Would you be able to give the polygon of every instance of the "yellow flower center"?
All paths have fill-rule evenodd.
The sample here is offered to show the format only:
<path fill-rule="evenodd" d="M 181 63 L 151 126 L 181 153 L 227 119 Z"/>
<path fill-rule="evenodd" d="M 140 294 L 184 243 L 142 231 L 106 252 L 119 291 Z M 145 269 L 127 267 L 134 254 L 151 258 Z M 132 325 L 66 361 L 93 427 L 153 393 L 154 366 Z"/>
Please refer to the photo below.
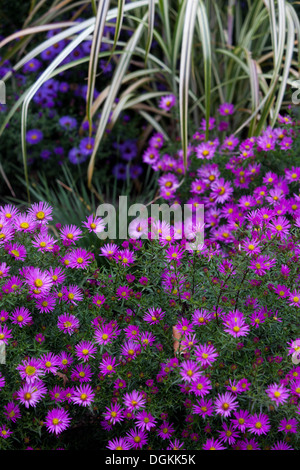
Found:
<path fill-rule="evenodd" d="M 26 229 L 30 226 L 29 225 L 27 222 L 22 222 L 20 225 L 21 228 Z"/>
<path fill-rule="evenodd" d="M 35 373 L 36 369 L 35 367 L 31 366 L 27 366 L 25 370 L 26 374 L 29 375 L 33 375 Z"/>
<path fill-rule="evenodd" d="M 45 218 L 45 213 L 43 211 L 39 211 L 38 213 L 37 211 L 36 218 L 40 220 L 41 220 Z"/>

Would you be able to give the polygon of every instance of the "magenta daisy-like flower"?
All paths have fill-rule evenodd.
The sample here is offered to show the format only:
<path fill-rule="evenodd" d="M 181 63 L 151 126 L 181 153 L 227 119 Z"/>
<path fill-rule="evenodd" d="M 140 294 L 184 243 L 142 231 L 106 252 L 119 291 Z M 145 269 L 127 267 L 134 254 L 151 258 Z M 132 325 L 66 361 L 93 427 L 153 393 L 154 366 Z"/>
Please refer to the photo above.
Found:
<path fill-rule="evenodd" d="M 48 432 L 53 433 L 57 435 L 61 433 L 63 431 L 68 428 L 71 421 L 69 414 L 70 413 L 62 408 L 54 408 L 48 412 L 45 418 L 45 422 Z"/>
<path fill-rule="evenodd" d="M 286 402 L 290 394 L 288 389 L 282 385 L 278 385 L 275 383 L 271 385 L 266 389 L 267 396 L 268 395 L 273 401 L 275 401 L 277 406 Z"/>
<path fill-rule="evenodd" d="M 10 319 L 12 323 L 17 325 L 21 328 L 31 323 L 32 321 L 32 317 L 28 309 L 24 307 L 17 307 L 13 312 L 10 318 Z"/>
<path fill-rule="evenodd" d="M 110 424 L 114 425 L 114 424 L 122 422 L 124 419 L 123 408 L 119 405 L 117 403 L 113 403 L 110 408 L 106 406 L 106 411 L 103 415 L 105 419 L 105 420 L 109 421 Z"/>
<path fill-rule="evenodd" d="M 57 403 L 61 403 L 61 402 L 65 401 L 66 395 L 66 391 L 57 385 L 55 385 L 52 390 L 49 390 L 49 393 L 51 400 L 55 401 Z"/>
<path fill-rule="evenodd" d="M 242 378 L 237 384 L 238 389 L 240 392 L 247 391 L 248 391 L 251 385 L 251 384 L 246 378 Z"/>
<path fill-rule="evenodd" d="M 38 202 L 40 203 L 35 203 L 29 208 L 28 213 L 32 218 L 32 219 L 41 224 L 47 224 L 51 219 L 52 221 L 52 217 L 51 215 L 53 210 L 51 206 L 47 203 L 43 202 Z"/>
<path fill-rule="evenodd" d="M 210 160 L 214 157 L 215 151 L 215 150 L 214 146 L 211 146 L 208 142 L 204 142 L 199 145 L 195 147 L 195 150 L 197 158 L 200 159 Z"/>
<path fill-rule="evenodd" d="M 124 331 L 127 338 L 134 340 L 138 340 L 139 339 L 140 331 L 138 326 L 136 325 L 129 325 L 128 327 L 124 328 L 123 332 Z"/>
<path fill-rule="evenodd" d="M 45 296 L 50 290 L 53 284 L 53 281 L 50 275 L 46 272 L 41 271 L 39 268 L 29 268 L 26 272 L 25 281 L 29 287 L 31 294 L 35 297 Z"/>
<path fill-rule="evenodd" d="M 221 415 L 222 416 L 226 417 L 230 416 L 233 411 L 235 411 L 238 406 L 238 403 L 236 399 L 235 395 L 230 392 L 226 392 L 223 394 L 218 394 L 218 396 L 215 401 L 215 409 L 216 413 Z"/>
<path fill-rule="evenodd" d="M 278 451 L 285 450 L 294 450 L 291 446 L 284 441 L 277 441 L 271 448 L 270 450 L 274 450 Z"/>
<path fill-rule="evenodd" d="M 10 269 L 10 265 L 9 267 L 5 262 L 1 262 L 3 263 L 0 263 L 0 279 L 7 277 Z"/>
<path fill-rule="evenodd" d="M 96 343 L 101 345 L 105 345 L 112 342 L 114 338 L 114 331 L 112 326 L 108 324 L 106 325 L 102 325 L 96 328 L 95 333 L 95 341 Z"/>
<path fill-rule="evenodd" d="M 247 428 L 250 432 L 250 433 L 258 435 L 267 434 L 271 427 L 268 416 L 262 413 L 259 413 L 249 417 Z"/>
<path fill-rule="evenodd" d="M 60 361 L 58 356 L 50 352 L 45 354 L 40 358 L 40 362 L 41 366 L 46 373 L 50 373 L 56 374 L 60 365 Z"/>
<path fill-rule="evenodd" d="M 125 381 L 121 379 L 117 379 L 114 383 L 114 389 L 117 390 L 122 390 L 126 388 L 126 383 Z"/>
<path fill-rule="evenodd" d="M 284 216 L 281 216 L 274 219 L 270 222 L 269 227 L 270 230 L 273 235 L 277 235 L 280 239 L 283 239 L 288 238 L 286 237 L 290 235 L 290 229 L 291 225 L 288 221 Z"/>
<path fill-rule="evenodd" d="M 15 232 L 13 228 L 9 226 L 0 227 L 0 245 L 3 245 L 14 238 Z"/>
<path fill-rule="evenodd" d="M 219 355 L 213 345 L 205 344 L 204 345 L 200 345 L 195 347 L 195 353 L 196 359 L 200 362 L 202 366 L 211 366 L 216 360 L 216 359 Z"/>
<path fill-rule="evenodd" d="M 130 250 L 128 249 L 124 249 L 126 250 L 118 250 L 118 251 L 115 255 L 115 257 L 116 261 L 121 263 L 124 266 L 129 266 L 129 265 L 134 263 L 135 259 L 134 253 Z"/>
<path fill-rule="evenodd" d="M 241 245 L 243 252 L 244 250 L 246 254 L 251 256 L 251 255 L 260 253 L 261 250 L 259 244 L 260 243 L 259 240 L 256 240 L 247 238 L 245 239 L 244 239 Z"/>
<path fill-rule="evenodd" d="M 80 269 L 84 269 L 91 263 L 93 256 L 93 254 L 81 248 L 79 248 L 74 250 L 69 253 L 68 258 L 69 264 L 67 265 L 71 268 Z"/>
<path fill-rule="evenodd" d="M 79 287 L 75 285 L 69 285 L 68 287 L 64 286 L 62 289 L 62 294 L 63 294 L 62 298 L 64 302 L 65 301 L 69 304 L 77 305 L 76 301 L 80 301 L 83 300 L 83 295 Z"/>
<path fill-rule="evenodd" d="M 83 226 L 85 226 L 91 234 L 93 232 L 96 233 L 100 233 L 104 231 L 105 227 L 105 223 L 104 223 L 102 218 L 98 217 L 93 217 L 95 216 L 92 215 L 88 216 L 86 221 L 84 223 L 83 221 Z"/>
<path fill-rule="evenodd" d="M 110 450 L 128 450 L 132 447 L 131 446 L 125 438 L 119 437 L 121 438 L 115 438 L 111 440 L 108 441 L 108 445 L 105 447 L 108 448 Z"/>
<path fill-rule="evenodd" d="M 8 221 L 13 221 L 15 217 L 19 212 L 17 208 L 15 206 L 8 204 L 5 205 L 0 207 L 0 216 L 2 216 Z"/>
<path fill-rule="evenodd" d="M 160 99 L 159 106 L 162 109 L 166 111 L 169 111 L 176 103 L 176 99 L 175 95 L 171 94 L 170 95 L 164 96 Z"/>
<path fill-rule="evenodd" d="M 251 324 L 253 327 L 258 328 L 260 324 L 265 322 L 266 319 L 264 314 L 262 310 L 261 310 L 253 312 L 250 316 Z"/>
<path fill-rule="evenodd" d="M 53 295 L 48 295 L 48 296 L 37 299 L 36 304 L 36 306 L 41 313 L 47 313 L 51 312 L 55 309 L 56 301 L 55 297 L 51 296 Z"/>
<path fill-rule="evenodd" d="M 261 255 L 256 259 L 251 261 L 251 263 L 248 268 L 254 270 L 257 275 L 261 276 L 265 275 L 267 270 L 271 270 L 269 269 L 276 264 L 276 259 L 272 259 L 267 255 L 265 256 Z"/>
<path fill-rule="evenodd" d="M 18 405 L 16 405 L 13 401 L 4 406 L 4 414 L 9 421 L 16 422 L 17 419 L 21 418 L 21 413 Z"/>
<path fill-rule="evenodd" d="M 70 400 L 74 403 L 85 407 L 90 405 L 93 402 L 95 394 L 92 389 L 90 385 L 86 384 L 88 385 L 81 385 L 75 388 L 73 395 Z"/>
<path fill-rule="evenodd" d="M 119 286 L 116 292 L 116 294 L 119 299 L 123 299 L 127 300 L 130 296 L 131 290 L 128 286 Z"/>
<path fill-rule="evenodd" d="M 65 313 L 59 316 L 58 317 L 58 322 L 57 324 L 58 328 L 66 334 L 72 335 L 77 328 L 79 328 L 80 323 L 79 322 L 79 321 L 74 315 Z"/>
<path fill-rule="evenodd" d="M 5 378 L 0 371 L 0 388 L 3 388 L 4 387 L 6 383 Z"/>
<path fill-rule="evenodd" d="M 100 372 L 104 375 L 108 375 L 116 372 L 116 366 L 119 364 L 116 364 L 116 359 L 117 358 L 108 356 L 108 357 L 103 358 L 99 365 Z"/>
<path fill-rule="evenodd" d="M 275 293 L 281 298 L 285 298 L 289 296 L 290 295 L 290 291 L 286 286 L 282 285 L 278 284 L 274 290 L 274 294 Z"/>
<path fill-rule="evenodd" d="M 92 342 L 83 340 L 78 344 L 75 347 L 75 353 L 78 358 L 84 360 L 84 362 L 88 361 L 91 358 L 95 358 L 95 357 L 94 353 L 98 350 L 97 349 Z"/>
<path fill-rule="evenodd" d="M 82 235 L 82 231 L 77 227 L 74 225 L 68 225 L 64 227 L 63 227 L 60 232 L 60 237 L 64 245 L 68 246 L 76 243 L 76 241 L 80 239 Z"/>
<path fill-rule="evenodd" d="M 253 438 L 251 439 L 246 439 L 243 441 L 239 441 L 240 446 L 240 450 L 260 450 L 260 448 L 257 442 Z"/>
<path fill-rule="evenodd" d="M 231 196 L 233 192 L 233 188 L 230 183 L 230 182 L 225 181 L 224 178 L 220 178 L 215 181 L 213 181 L 210 188 L 211 190 L 210 196 L 216 204 L 217 203 L 218 203 L 222 204 L 228 200 Z"/>
<path fill-rule="evenodd" d="M 71 354 L 65 351 L 62 351 L 58 356 L 60 363 L 60 369 L 62 369 L 66 370 L 73 362 L 73 358 Z"/>
<path fill-rule="evenodd" d="M 122 345 L 120 353 L 128 358 L 130 358 L 132 359 L 136 357 L 137 353 L 141 350 L 141 346 L 135 342 L 131 340 L 129 340 Z"/>
<path fill-rule="evenodd" d="M 194 329 L 192 325 L 186 318 L 182 317 L 179 322 L 175 325 L 175 328 L 182 334 L 189 334 L 194 333 Z"/>
<path fill-rule="evenodd" d="M 218 431 L 218 432 L 220 435 L 220 439 L 221 441 L 229 444 L 229 445 L 233 445 L 236 441 L 236 439 L 240 437 L 240 436 L 239 432 L 235 431 L 235 430 L 230 422 L 229 426 L 228 424 L 224 422 L 222 425 L 223 430 Z"/>
<path fill-rule="evenodd" d="M 3 292 L 6 293 L 16 292 L 20 291 L 23 284 L 23 282 L 16 276 L 11 276 L 11 277 L 2 287 Z"/>
<path fill-rule="evenodd" d="M 226 450 L 226 447 L 224 447 L 221 441 L 217 439 L 213 438 L 209 438 L 203 446 L 202 449 L 205 450 Z"/>
<path fill-rule="evenodd" d="M 248 422 L 250 415 L 248 411 L 246 410 L 239 410 L 235 412 L 234 413 L 234 418 L 231 419 L 231 424 L 232 424 L 234 428 L 236 428 L 242 432 L 243 434 L 244 432 L 245 434 L 248 423 Z"/>
<path fill-rule="evenodd" d="M 94 304 L 100 308 L 104 303 L 106 299 L 104 295 L 98 294 L 96 294 L 93 298 L 93 304 Z"/>
<path fill-rule="evenodd" d="M 220 105 L 218 110 L 221 116 L 225 116 L 232 115 L 234 112 L 234 105 L 232 103 L 228 103 L 226 102 L 221 105 Z"/>
<path fill-rule="evenodd" d="M 292 292 L 290 292 L 289 299 L 289 305 L 293 306 L 300 307 L 300 291 L 297 291 L 296 289 Z"/>
<path fill-rule="evenodd" d="M 137 428 L 134 428 L 127 432 L 126 437 L 126 439 L 131 448 L 138 449 L 142 449 L 143 445 L 147 444 L 147 433 L 141 429 Z"/>
<path fill-rule="evenodd" d="M 10 329 L 5 325 L 0 325 L 0 345 L 4 344 L 8 344 L 8 340 L 12 338 L 11 332 L 13 331 Z"/>
<path fill-rule="evenodd" d="M 290 390 L 292 394 L 297 396 L 300 397 L 300 381 L 299 379 L 297 380 L 292 380 L 290 383 Z"/>
<path fill-rule="evenodd" d="M 13 223 L 14 227 L 17 231 L 24 232 L 33 232 L 36 228 L 36 222 L 30 214 L 27 214 L 23 213 L 25 214 L 20 214 L 15 217 Z"/>
<path fill-rule="evenodd" d="M 4 425 L 0 427 L 0 437 L 1 437 L 5 439 L 9 437 L 14 433 L 8 428 L 6 427 L 8 426 Z"/>
<path fill-rule="evenodd" d="M 154 343 L 156 339 L 156 337 L 150 332 L 146 331 L 140 334 L 139 340 L 140 344 L 145 348 L 148 346 L 152 346 Z"/>
<path fill-rule="evenodd" d="M 192 315 L 192 324 L 198 326 L 206 325 L 212 318 L 212 315 L 207 310 L 203 309 L 196 309 L 194 313 Z"/>
<path fill-rule="evenodd" d="M 199 380 L 201 373 L 197 364 L 191 360 L 187 360 L 187 361 L 182 362 L 179 372 L 183 379 L 188 382 L 194 382 L 198 380 Z"/>
<path fill-rule="evenodd" d="M 101 255 L 98 256 L 103 256 L 111 260 L 112 259 L 113 259 L 115 254 L 118 250 L 118 246 L 115 244 L 107 244 L 100 248 L 101 252 Z"/>
<path fill-rule="evenodd" d="M 184 445 L 183 441 L 182 443 L 177 439 L 175 437 L 174 441 L 170 441 L 169 444 L 169 445 L 166 450 L 177 450 L 182 449 L 180 450 L 186 450 L 184 449 L 185 448 L 181 449 L 183 445 Z"/>
<path fill-rule="evenodd" d="M 74 380 L 79 380 L 80 383 L 90 382 L 93 374 L 92 375 L 91 367 L 87 364 L 80 364 L 76 366 L 71 370 L 71 379 Z"/>
<path fill-rule="evenodd" d="M 46 395 L 47 391 L 46 387 L 45 386 L 42 381 L 36 381 L 33 383 L 27 383 L 20 388 L 17 392 L 17 399 L 28 408 L 31 406 L 35 407 L 38 402 Z"/>
<path fill-rule="evenodd" d="M 163 421 L 163 422 L 159 427 L 157 430 L 157 433 L 160 438 L 164 440 L 169 439 L 170 439 L 175 430 L 172 423 L 170 423 L 167 421 Z"/>
<path fill-rule="evenodd" d="M 281 420 L 279 424 L 278 431 L 282 431 L 286 433 L 286 434 L 291 433 L 296 434 L 297 432 L 297 422 L 296 418 L 286 419 L 285 418 Z"/>
<path fill-rule="evenodd" d="M 156 421 L 154 417 L 149 413 L 143 410 L 137 414 L 135 418 L 137 427 L 143 430 L 147 430 L 148 431 L 156 426 Z"/>
<path fill-rule="evenodd" d="M 135 390 L 133 391 L 125 394 L 123 398 L 123 402 L 126 408 L 130 411 L 134 411 L 141 408 L 145 408 L 146 400 L 143 396 L 143 394 Z"/>
<path fill-rule="evenodd" d="M 44 375 L 45 373 L 40 359 L 32 358 L 25 360 L 22 361 L 22 364 L 19 364 L 15 369 L 19 371 L 21 378 L 26 380 L 26 382 L 30 384 L 35 382 L 39 377 Z"/>
<path fill-rule="evenodd" d="M 236 338 L 242 336 L 246 336 L 249 332 L 250 328 L 249 325 L 247 325 L 245 321 L 244 316 L 241 312 L 230 312 L 224 319 L 223 324 L 224 322 L 224 331 L 228 333 L 232 336 Z"/>
<path fill-rule="evenodd" d="M 62 268 L 58 267 L 55 268 L 51 267 L 50 267 L 48 272 L 52 279 L 54 285 L 62 284 L 65 280 L 66 277 Z"/>
<path fill-rule="evenodd" d="M 166 248 L 165 255 L 166 257 L 169 262 L 175 262 L 176 264 L 180 262 L 180 261 L 184 255 L 185 250 L 183 248 L 179 248 L 181 247 L 177 245 L 175 246 L 170 246 L 167 250 Z"/>
<path fill-rule="evenodd" d="M 148 310 L 143 317 L 143 320 L 152 325 L 153 324 L 158 324 L 162 319 L 165 315 L 165 311 L 164 313 L 161 308 L 156 308 L 152 307 L 148 309 Z"/>
<path fill-rule="evenodd" d="M 18 243 L 9 243 L 6 248 L 6 249 L 11 256 L 17 260 L 22 261 L 24 261 L 27 255 L 27 252 L 26 248 L 22 245 Z"/>
<path fill-rule="evenodd" d="M 194 383 L 193 382 L 190 389 L 190 393 L 194 393 L 197 397 L 198 396 L 202 397 L 210 393 L 211 388 L 212 390 L 211 382 L 208 378 L 204 376 L 200 376 Z"/>

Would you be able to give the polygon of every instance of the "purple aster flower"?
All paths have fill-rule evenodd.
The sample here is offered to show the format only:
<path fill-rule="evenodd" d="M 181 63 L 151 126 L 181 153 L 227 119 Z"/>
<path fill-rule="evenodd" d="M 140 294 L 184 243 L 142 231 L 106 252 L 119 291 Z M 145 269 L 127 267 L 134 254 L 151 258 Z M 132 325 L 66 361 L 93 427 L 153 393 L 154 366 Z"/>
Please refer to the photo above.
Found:
<path fill-rule="evenodd" d="M 43 138 L 43 132 L 37 129 L 31 129 L 33 130 L 29 130 L 26 134 L 26 141 L 30 144 L 36 144 L 40 142 Z"/>
<path fill-rule="evenodd" d="M 69 415 L 69 412 L 61 408 L 56 408 L 49 411 L 48 412 L 45 418 L 45 422 L 47 429 L 50 433 L 54 433 L 57 435 L 69 427 L 69 426 L 71 419 Z"/>

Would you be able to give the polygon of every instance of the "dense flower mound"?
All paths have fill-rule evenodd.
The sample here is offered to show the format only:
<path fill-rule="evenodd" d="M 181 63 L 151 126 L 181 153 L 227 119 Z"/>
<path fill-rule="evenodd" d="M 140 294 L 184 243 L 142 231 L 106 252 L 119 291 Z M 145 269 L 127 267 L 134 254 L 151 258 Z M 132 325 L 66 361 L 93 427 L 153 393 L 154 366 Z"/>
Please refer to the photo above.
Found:
<path fill-rule="evenodd" d="M 0 435 L 2 448 L 22 447 L 27 448 L 73 448 L 67 433 L 89 419 L 97 425 L 98 448 L 121 449 L 300 449 L 297 435 L 299 416 L 300 368 L 291 361 L 300 345 L 297 295 L 299 278 L 295 261 L 298 256 L 297 238 L 273 232 L 276 223 L 255 224 L 245 214 L 237 245 L 233 243 L 230 255 L 214 240 L 209 239 L 203 248 L 192 253 L 184 248 L 184 240 L 167 240 L 162 230 L 158 240 L 147 241 L 130 238 L 119 247 L 115 244 L 102 242 L 100 253 L 103 263 L 98 269 L 94 254 L 77 246 L 86 232 L 105 230 L 101 218 L 88 217 L 81 227 L 57 225 L 54 235 L 50 226 L 52 207 L 40 202 L 23 214 L 15 207 L 7 205 L 0 209 L 1 241 L 0 287 L 1 291 L 0 344 L 6 346 L 6 364 L 2 366 L 0 379 L 1 415 Z M 148 229 L 153 235 L 158 223 L 149 225 Z M 294 226 L 294 218 L 285 219 Z"/>
<path fill-rule="evenodd" d="M 221 163 L 206 163 L 207 157 L 216 158 L 217 147 L 204 141 L 190 150 L 188 187 L 179 184 L 181 156 L 160 159 L 164 140 L 154 137 L 145 158 L 155 155 L 157 169 L 164 170 L 159 180 L 163 197 L 170 202 L 180 202 L 186 192 L 193 206 L 205 205 L 204 222 L 191 217 L 179 224 L 152 219 L 135 219 L 129 226 L 130 238 L 120 243 L 113 240 L 98 240 L 97 234 L 106 230 L 104 220 L 91 214 L 80 226 L 52 224 L 52 208 L 46 202 L 34 203 L 25 213 L 10 204 L 0 207 L 0 346 L 5 346 L 5 363 L 0 366 L 0 445 L 2 449 L 17 448 L 78 448 L 81 429 L 85 429 L 97 449 L 213 450 L 232 449 L 299 450 L 300 344 L 299 311 L 300 200 L 299 191 L 300 167 L 288 166 L 282 171 L 260 171 L 259 159 L 293 137 L 293 128 L 284 127 L 257 138 L 242 142 L 236 156 L 223 146 Z M 205 224 L 205 241 L 193 250 L 190 244 Z M 95 237 L 95 248 L 88 250 L 80 246 L 85 236 L 92 233 Z M 229 105 L 219 112 L 229 114 L 234 112 Z M 226 175 L 226 168 L 235 176 L 233 182 Z M 232 145 L 239 146 L 234 137 L 229 138 Z M 240 156 L 243 149 L 252 156 Z M 161 105 L 171 106 L 171 100 Z"/>

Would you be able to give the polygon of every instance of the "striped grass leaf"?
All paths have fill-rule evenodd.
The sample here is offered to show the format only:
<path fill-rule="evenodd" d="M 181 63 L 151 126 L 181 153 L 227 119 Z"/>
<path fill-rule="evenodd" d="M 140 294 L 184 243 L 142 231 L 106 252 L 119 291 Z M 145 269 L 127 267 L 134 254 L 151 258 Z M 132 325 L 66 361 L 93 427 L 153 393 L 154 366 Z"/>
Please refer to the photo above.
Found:
<path fill-rule="evenodd" d="M 88 79 L 86 99 L 86 113 L 89 124 L 89 130 L 91 136 L 92 129 L 91 108 L 94 94 L 96 77 L 98 65 L 98 58 L 100 50 L 103 34 L 105 24 L 108 10 L 110 4 L 110 0 L 100 0 L 98 6 L 97 14 L 93 34 L 93 38 L 91 47 L 89 64 L 88 75 Z"/>
<path fill-rule="evenodd" d="M 117 14 L 116 21 L 115 32 L 114 36 L 114 40 L 112 49 L 112 53 L 113 53 L 116 47 L 117 43 L 118 42 L 122 26 L 123 23 L 124 13 L 125 0 L 118 0 Z"/>
<path fill-rule="evenodd" d="M 109 89 L 108 95 L 104 104 L 96 134 L 93 152 L 90 158 L 88 169 L 88 186 L 91 187 L 95 163 L 96 154 L 105 130 L 113 104 L 121 85 L 123 78 L 127 71 L 131 58 L 140 39 L 144 27 L 144 23 L 140 23 L 132 36 L 128 42 L 123 54 L 121 56 L 118 64 L 115 70 Z M 143 19 L 146 20 L 146 14 Z"/>
<path fill-rule="evenodd" d="M 179 106 L 180 120 L 181 140 L 183 155 L 184 167 L 186 172 L 187 164 L 188 131 L 188 106 L 189 84 L 191 65 L 191 60 L 194 31 L 198 2 L 197 0 L 187 0 L 185 12 L 183 29 L 180 62 L 180 72 L 179 79 L 180 77 L 179 90 Z"/>
<path fill-rule="evenodd" d="M 249 51 L 245 50 L 249 70 L 249 74 L 251 93 L 251 102 L 252 106 L 251 110 L 252 114 L 257 108 L 259 104 L 259 87 L 258 68 L 255 60 L 251 56 Z M 257 115 L 255 115 L 250 125 L 249 132 L 249 136 L 253 135 L 256 124 Z"/>
<path fill-rule="evenodd" d="M 202 46 L 204 66 L 204 77 L 205 99 L 205 107 L 206 129 L 206 140 L 208 140 L 209 130 L 210 105 L 211 95 L 211 65 L 212 61 L 211 48 L 210 40 L 211 40 L 209 25 L 205 6 L 202 0 L 199 0 L 199 5 L 197 11 L 197 16 L 199 28 L 199 33 L 200 39 Z"/>
<path fill-rule="evenodd" d="M 287 8 L 286 12 L 287 26 L 287 39 L 286 44 L 285 59 L 283 69 L 281 76 L 282 80 L 281 81 L 280 86 L 278 91 L 276 104 L 271 124 L 272 128 L 274 126 L 277 120 L 279 114 L 286 89 L 287 83 L 289 76 L 294 50 L 295 35 L 295 31 L 294 22 L 289 10 Z"/>
<path fill-rule="evenodd" d="M 148 25 L 147 38 L 145 52 L 145 64 L 147 64 L 148 56 L 152 44 L 153 38 L 154 25 L 155 13 L 155 0 L 149 0 L 148 13 Z"/>
<path fill-rule="evenodd" d="M 27 92 L 23 102 L 21 117 L 21 137 L 22 153 L 25 176 L 25 178 L 27 185 L 27 189 L 28 197 L 30 197 L 29 191 L 28 189 L 29 185 L 28 178 L 27 159 L 26 140 L 27 120 L 28 112 L 29 105 L 33 97 L 38 90 L 42 85 L 42 84 L 48 80 L 50 75 L 57 67 L 86 37 L 90 35 L 93 29 L 93 25 L 89 27 L 91 28 L 87 28 L 80 34 L 69 44 L 66 47 L 50 64 L 46 69 L 29 89 Z"/>

